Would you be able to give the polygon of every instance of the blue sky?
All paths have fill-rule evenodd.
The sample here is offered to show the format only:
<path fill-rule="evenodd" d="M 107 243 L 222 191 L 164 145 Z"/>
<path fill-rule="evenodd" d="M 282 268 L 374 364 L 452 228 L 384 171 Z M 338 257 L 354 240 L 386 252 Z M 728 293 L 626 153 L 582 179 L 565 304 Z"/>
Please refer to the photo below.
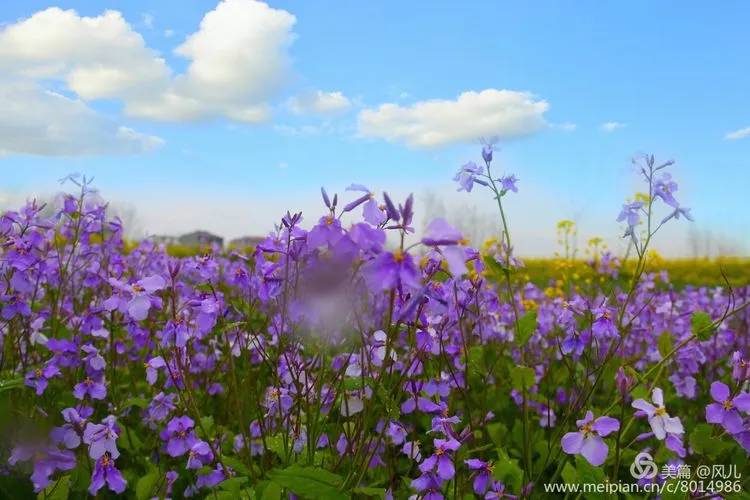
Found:
<path fill-rule="evenodd" d="M 0 74 L 13 75 L 0 80 L 0 136 L 1 193 L 7 206 L 32 195 L 46 196 L 60 188 L 55 180 L 73 171 L 94 175 L 103 196 L 123 206 L 135 207 L 138 229 L 147 233 L 181 232 L 197 225 L 230 236 L 267 231 L 285 208 L 303 209 L 311 221 L 318 213 L 317 188 L 322 185 L 341 192 L 348 183 L 357 182 L 400 195 L 438 193 L 454 218 L 469 205 L 488 212 L 492 206 L 477 193 L 457 195 L 450 179 L 461 164 L 478 156 L 477 130 L 500 134 L 499 170 L 517 174 L 520 191 L 510 202 L 521 253 L 542 254 L 554 251 L 554 223 L 561 218 L 577 219 L 583 236 L 602 235 L 618 245 L 615 218 L 624 199 L 638 187 L 629 158 L 644 152 L 678 161 L 672 173 L 680 183 L 679 197 L 697 218 L 691 227 L 681 221 L 667 232 L 659 248 L 670 255 L 687 254 L 691 232 L 731 251 L 747 253 L 750 222 L 745 203 L 750 182 L 750 129 L 750 69 L 746 55 L 750 40 L 746 24 L 750 9 L 746 2 L 702 3 L 644 2 L 551 2 L 272 2 L 261 10 L 249 0 L 230 0 L 233 9 L 251 16 L 248 26 L 239 26 L 216 1 L 17 2 L 4 6 L 0 15 Z M 460 105 L 462 93 L 507 92 L 499 101 L 484 93 L 478 108 Z M 87 78 L 86 70 L 104 66 L 118 69 L 118 85 L 105 78 Z M 423 103 L 440 99 L 456 120 L 446 124 Z M 94 31 L 77 30 L 109 9 L 121 12 Z M 226 71 L 235 72 L 214 93 L 205 82 Z M 228 63 L 213 56 L 230 44 L 240 59 Z M 183 100 L 179 106 L 153 95 L 171 91 Z M 237 119 L 235 109 L 252 106 L 252 118 Z M 38 14 L 54 6 L 44 19 L 60 30 L 45 30 Z M 64 146 L 52 134 L 58 119 Z M 214 12 L 210 26 L 200 21 Z M 410 126 L 425 133 L 416 137 Z"/>

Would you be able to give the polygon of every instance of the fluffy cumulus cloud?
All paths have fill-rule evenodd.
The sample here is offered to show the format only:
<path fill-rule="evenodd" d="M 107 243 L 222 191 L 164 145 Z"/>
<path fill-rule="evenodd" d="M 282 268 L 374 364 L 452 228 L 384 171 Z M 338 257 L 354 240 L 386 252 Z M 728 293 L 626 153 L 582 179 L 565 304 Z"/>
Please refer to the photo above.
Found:
<path fill-rule="evenodd" d="M 40 87 L 36 83 L 25 81 L 5 81 L 0 84 L 0 155 L 23 154 L 50 156 L 73 156 L 107 154 L 131 154 L 149 151 L 159 146 L 163 142 L 157 137 L 146 135 L 116 123 L 98 114 L 79 99 L 73 99 Z"/>
<path fill-rule="evenodd" d="M 313 113 L 320 114 L 331 114 L 341 112 L 347 110 L 351 105 L 351 101 L 341 91 L 327 92 L 319 90 L 314 92 L 303 93 L 290 99 L 288 103 L 289 108 L 296 114 L 309 114 Z"/>
<path fill-rule="evenodd" d="M 175 49 L 175 53 L 190 61 L 186 72 L 162 82 L 161 91 L 151 97 L 143 96 L 126 102 L 126 112 L 134 116 L 173 121 L 195 120 L 219 117 L 245 122 L 259 122 L 268 119 L 267 100 L 278 92 L 285 82 L 289 65 L 288 47 L 294 39 L 292 28 L 296 21 L 294 16 L 283 10 L 273 9 L 266 4 L 252 0 L 226 0 L 204 16 L 198 31 L 188 37 L 186 41 Z"/>
<path fill-rule="evenodd" d="M 547 126 L 544 116 L 549 107 L 546 101 L 538 99 L 530 93 L 509 90 L 487 89 L 480 92 L 464 92 L 454 100 L 435 100 L 421 101 L 407 107 L 390 103 L 374 108 L 362 110 L 358 116 L 358 131 L 360 136 L 379 138 L 395 142 L 402 142 L 414 147 L 436 147 L 448 144 L 475 140 L 483 136 L 496 136 L 500 138 L 512 138 L 532 134 Z"/>
<path fill-rule="evenodd" d="M 174 50 L 175 55 L 187 60 L 187 69 L 177 75 L 159 54 L 147 46 L 142 36 L 116 11 L 107 11 L 96 17 L 82 17 L 72 10 L 50 8 L 0 29 L 0 72 L 16 81 L 22 80 L 39 85 L 51 81 L 64 85 L 69 92 L 85 102 L 107 99 L 121 102 L 126 116 L 165 121 L 192 121 L 219 118 L 254 123 L 268 118 L 268 100 L 279 91 L 285 82 L 289 66 L 288 48 L 294 38 L 292 30 L 295 20 L 294 15 L 254 0 L 224 0 L 204 16 L 198 29 Z M 50 111 L 62 114 L 48 117 L 52 123 L 66 116 L 61 104 Z M 72 100 L 75 106 L 93 117 L 95 113 L 79 100 Z M 2 117 L 7 122 L 23 122 L 24 116 Z M 45 102 L 51 94 L 38 94 L 35 103 Z M 1 94 L 8 97 L 14 91 L 9 89 Z M 110 128 L 117 137 L 121 128 Z"/>
<path fill-rule="evenodd" d="M 725 139 L 730 140 L 736 140 L 750 137 L 750 126 L 745 128 L 739 129 L 728 133 L 725 135 Z"/>

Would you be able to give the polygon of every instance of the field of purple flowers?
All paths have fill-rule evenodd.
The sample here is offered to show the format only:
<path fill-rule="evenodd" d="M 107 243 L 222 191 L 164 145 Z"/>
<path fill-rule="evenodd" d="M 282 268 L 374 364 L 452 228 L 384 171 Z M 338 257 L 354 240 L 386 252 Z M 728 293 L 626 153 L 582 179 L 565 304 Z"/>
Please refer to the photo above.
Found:
<path fill-rule="evenodd" d="M 612 212 L 631 244 L 631 279 L 618 280 L 619 259 L 602 252 L 589 261 L 594 280 L 569 281 L 562 289 L 523 283 L 503 205 L 519 194 L 515 176 L 492 173 L 492 146 L 482 148 L 482 162 L 465 164 L 455 177 L 461 190 L 497 199 L 500 240 L 480 251 L 467 246 L 460 232 L 441 219 L 431 222 L 420 240 L 413 236 L 413 197 L 397 202 L 354 184 L 345 200 L 322 191 L 323 216 L 312 220 L 287 212 L 274 232 L 250 253 L 209 252 L 197 257 L 174 258 L 148 240 L 126 251 L 121 226 L 81 179 L 54 214 L 35 202 L 0 216 L 0 461 L 0 497 L 68 499 L 84 497 L 258 499 L 303 498 L 559 498 L 544 487 L 556 483 L 675 484 L 700 466 L 721 464 L 736 471 L 731 480 L 702 483 L 699 489 L 662 491 L 661 498 L 713 497 L 747 498 L 750 439 L 750 351 L 748 299 L 750 287 L 672 287 L 667 275 L 649 267 L 649 248 L 661 227 L 691 216 L 675 197 L 677 185 L 664 165 L 647 156 L 638 164 L 645 191 Z M 659 474 L 634 474 L 644 452 L 658 465 Z M 344 213 L 356 214 L 358 223 L 342 224 Z"/>

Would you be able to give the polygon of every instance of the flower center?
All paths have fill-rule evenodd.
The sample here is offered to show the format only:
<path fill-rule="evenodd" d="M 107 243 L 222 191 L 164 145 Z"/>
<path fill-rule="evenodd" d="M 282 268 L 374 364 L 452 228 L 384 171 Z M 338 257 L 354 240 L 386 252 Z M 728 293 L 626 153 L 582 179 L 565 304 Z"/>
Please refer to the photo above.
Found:
<path fill-rule="evenodd" d="M 144 292 L 145 290 L 142 286 L 138 284 L 134 284 L 132 287 L 133 291 L 134 291 L 138 293 Z"/>
<path fill-rule="evenodd" d="M 591 423 L 586 423 L 582 426 L 581 431 L 584 435 L 585 436 L 587 436 L 594 433 Z"/>
<path fill-rule="evenodd" d="M 729 410 L 733 408 L 734 406 L 733 401 L 731 400 L 727 400 L 722 403 L 724 410 Z"/>
<path fill-rule="evenodd" d="M 665 407 L 659 407 L 655 409 L 655 414 L 659 416 L 663 416 L 667 415 L 667 412 Z"/>
<path fill-rule="evenodd" d="M 405 256 L 403 252 L 400 250 L 396 250 L 393 254 L 393 259 L 396 263 L 400 263 L 404 260 Z"/>

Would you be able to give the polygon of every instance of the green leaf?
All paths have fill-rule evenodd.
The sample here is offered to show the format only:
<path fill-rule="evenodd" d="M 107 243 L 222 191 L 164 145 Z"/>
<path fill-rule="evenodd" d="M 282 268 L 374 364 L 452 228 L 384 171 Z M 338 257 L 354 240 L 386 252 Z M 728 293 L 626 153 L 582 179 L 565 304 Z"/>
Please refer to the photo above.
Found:
<path fill-rule="evenodd" d="M 520 391 L 527 390 L 535 384 L 535 371 L 531 368 L 519 365 L 510 369 L 510 375 L 513 388 Z"/>
<path fill-rule="evenodd" d="M 154 490 L 159 480 L 159 471 L 155 469 L 142 477 L 137 481 L 135 490 L 136 492 L 136 498 L 139 500 L 147 500 L 153 497 L 155 494 Z"/>
<path fill-rule="evenodd" d="M 146 399 L 141 397 L 135 397 L 127 399 L 121 406 L 124 409 L 129 407 L 134 406 L 141 408 L 147 408 L 150 402 Z"/>
<path fill-rule="evenodd" d="M 525 313 L 518 321 L 518 328 L 516 342 L 519 346 L 524 346 L 536 330 L 537 324 L 537 311 L 533 310 Z"/>
<path fill-rule="evenodd" d="M 508 429 L 506 425 L 500 422 L 494 422 L 487 425 L 486 428 L 490 438 L 495 445 L 499 447 L 503 444 L 504 439 L 508 432 Z"/>
<path fill-rule="evenodd" d="M 484 255 L 482 258 L 485 268 L 484 274 L 489 281 L 496 283 L 506 282 L 513 270 L 506 267 L 492 255 Z"/>
<path fill-rule="evenodd" d="M 386 495 L 386 491 L 384 488 L 366 487 L 353 488 L 352 493 L 356 494 L 361 495 L 368 497 L 376 497 L 382 499 L 384 499 Z"/>
<path fill-rule="evenodd" d="M 282 486 L 275 482 L 269 481 L 263 490 L 261 500 L 281 500 L 282 496 Z"/>
<path fill-rule="evenodd" d="M 247 467 L 242 461 L 235 457 L 223 455 L 221 459 L 222 463 L 232 468 L 236 472 L 241 475 L 246 476 L 250 476 L 251 474 L 250 470 Z"/>
<path fill-rule="evenodd" d="M 70 487 L 70 475 L 65 475 L 48 486 L 45 490 L 38 493 L 37 498 L 39 500 L 67 500 L 69 495 Z"/>
<path fill-rule="evenodd" d="M 586 459 L 580 456 L 576 456 L 576 470 L 581 484 L 600 484 L 606 482 L 606 477 L 603 470 L 590 464 Z M 605 499 L 608 497 L 603 493 L 587 493 L 583 496 L 588 499 Z"/>
<path fill-rule="evenodd" d="M 577 472 L 574 466 L 569 462 L 564 465 L 561 475 L 566 484 L 577 484 L 579 481 Z"/>
<path fill-rule="evenodd" d="M 138 436 L 138 433 L 133 431 L 129 431 L 123 424 L 119 423 L 119 427 L 121 428 L 121 432 L 118 444 L 120 446 L 124 449 L 135 454 L 144 446 L 141 440 Z"/>
<path fill-rule="evenodd" d="M 658 342 L 657 342 L 659 353 L 661 354 L 662 358 L 666 358 L 673 349 L 673 339 L 671 333 L 665 330 L 658 338 Z"/>
<path fill-rule="evenodd" d="M 296 494 L 311 499 L 347 499 L 350 497 L 339 489 L 344 481 L 341 477 L 324 469 L 313 467 L 302 467 L 297 465 L 293 465 L 285 469 L 274 469 L 268 474 L 271 480 L 290 490 Z"/>
<path fill-rule="evenodd" d="M 205 416 L 200 419 L 201 426 L 201 430 L 208 434 L 204 437 L 207 439 L 211 439 L 213 433 L 214 425 L 214 420 L 212 416 Z"/>
<path fill-rule="evenodd" d="M 231 492 L 238 497 L 240 490 L 244 484 L 248 481 L 248 477 L 233 477 L 223 481 L 218 485 L 222 490 Z"/>
<path fill-rule="evenodd" d="M 24 387 L 24 378 L 14 378 L 10 379 L 0 380 L 0 393 L 7 391 L 16 389 Z"/>
<path fill-rule="evenodd" d="M 713 436 L 713 426 L 703 423 L 695 426 L 689 436 L 689 443 L 694 452 L 698 454 L 704 454 L 710 457 L 715 457 L 725 449 L 727 445 L 727 443 Z"/>
<path fill-rule="evenodd" d="M 712 336 L 714 331 L 713 322 L 708 314 L 701 311 L 697 311 L 692 314 L 691 319 L 691 330 L 693 334 L 695 334 L 698 339 L 702 341 L 708 341 Z"/>
<path fill-rule="evenodd" d="M 273 452 L 280 458 L 285 459 L 284 437 L 280 434 L 276 434 L 265 438 L 266 449 Z"/>
<path fill-rule="evenodd" d="M 493 477 L 503 482 L 509 487 L 510 491 L 518 492 L 521 489 L 523 481 L 523 471 L 518 464 L 518 460 L 509 458 L 508 454 L 502 449 L 497 449 L 498 460 L 493 469 Z"/>

